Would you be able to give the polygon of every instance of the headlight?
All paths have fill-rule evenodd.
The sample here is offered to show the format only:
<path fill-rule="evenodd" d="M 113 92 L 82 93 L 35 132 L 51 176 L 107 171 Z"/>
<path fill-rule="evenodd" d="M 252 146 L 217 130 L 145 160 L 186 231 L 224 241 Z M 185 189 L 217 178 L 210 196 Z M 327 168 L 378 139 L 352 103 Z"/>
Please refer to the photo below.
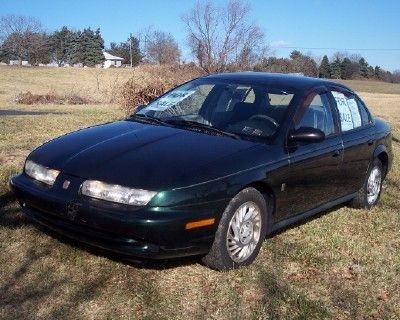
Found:
<path fill-rule="evenodd" d="M 91 197 L 108 201 L 130 205 L 143 206 L 147 204 L 153 197 L 157 192 L 148 191 L 140 189 L 133 189 L 117 185 L 107 184 L 99 181 L 91 180 L 87 180 L 83 182 L 81 189 L 81 194 Z"/>
<path fill-rule="evenodd" d="M 52 169 L 47 168 L 34 162 L 30 160 L 27 160 L 25 164 L 25 168 L 24 169 L 26 174 L 32 178 L 36 180 L 40 181 L 48 185 L 52 186 L 60 172 L 58 170 Z"/>

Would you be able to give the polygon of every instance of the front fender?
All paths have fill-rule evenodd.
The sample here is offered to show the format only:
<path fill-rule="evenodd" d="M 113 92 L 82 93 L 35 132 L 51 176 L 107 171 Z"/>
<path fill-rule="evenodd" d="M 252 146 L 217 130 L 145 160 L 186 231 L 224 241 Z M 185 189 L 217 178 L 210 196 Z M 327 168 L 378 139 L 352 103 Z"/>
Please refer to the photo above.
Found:
<path fill-rule="evenodd" d="M 165 191 L 158 193 L 151 201 L 148 205 L 157 207 L 181 207 L 211 206 L 220 205 L 224 208 L 235 195 L 247 186 L 254 183 L 263 182 L 271 186 L 275 182 L 271 179 L 273 170 L 279 170 L 280 167 L 287 165 L 287 159 L 281 161 L 265 164 L 245 170 L 220 178 L 210 180 L 197 184 Z"/>

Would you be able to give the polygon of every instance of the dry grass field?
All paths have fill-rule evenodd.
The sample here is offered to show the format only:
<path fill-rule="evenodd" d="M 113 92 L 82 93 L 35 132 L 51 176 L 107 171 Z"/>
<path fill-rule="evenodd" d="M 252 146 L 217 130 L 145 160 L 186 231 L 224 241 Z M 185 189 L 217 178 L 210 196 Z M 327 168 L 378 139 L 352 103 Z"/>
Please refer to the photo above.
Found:
<path fill-rule="evenodd" d="M 7 196 L 7 181 L 12 174 L 21 170 L 24 159 L 33 148 L 54 137 L 73 130 L 124 117 L 115 99 L 119 86 L 133 76 L 139 81 L 151 81 L 154 73 L 166 75 L 152 68 L 96 70 L 92 69 L 0 68 L 0 319 L 7 319 L 226 319 L 400 319 L 400 313 L 400 103 L 400 86 L 376 82 L 346 81 L 348 85 L 356 89 L 374 113 L 388 121 L 393 129 L 395 159 L 379 205 L 371 211 L 355 210 L 342 206 L 296 227 L 282 232 L 265 241 L 259 256 L 251 267 L 224 273 L 213 271 L 203 266 L 197 258 L 157 262 L 126 263 L 39 229 L 23 216 L 16 203 Z M 56 105 L 52 104 L 24 105 L 16 104 L 15 97 L 21 92 L 27 91 L 37 94 L 55 93 L 60 95 L 74 93 L 94 102 L 87 105 Z"/>

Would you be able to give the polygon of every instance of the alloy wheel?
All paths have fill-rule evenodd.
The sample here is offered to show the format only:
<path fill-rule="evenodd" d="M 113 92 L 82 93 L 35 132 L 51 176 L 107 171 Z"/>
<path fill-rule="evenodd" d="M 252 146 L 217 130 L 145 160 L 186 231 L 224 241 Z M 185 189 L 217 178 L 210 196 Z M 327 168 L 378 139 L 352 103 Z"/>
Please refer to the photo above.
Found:
<path fill-rule="evenodd" d="M 229 224 L 226 241 L 227 250 L 231 259 L 237 263 L 243 262 L 251 256 L 260 240 L 261 224 L 261 209 L 253 202 L 246 202 L 239 207 L 235 212 Z"/>
<path fill-rule="evenodd" d="M 367 183 L 367 200 L 369 205 L 374 204 L 377 200 L 379 196 L 381 188 L 382 180 L 382 174 L 380 168 L 376 166 L 371 170 Z"/>

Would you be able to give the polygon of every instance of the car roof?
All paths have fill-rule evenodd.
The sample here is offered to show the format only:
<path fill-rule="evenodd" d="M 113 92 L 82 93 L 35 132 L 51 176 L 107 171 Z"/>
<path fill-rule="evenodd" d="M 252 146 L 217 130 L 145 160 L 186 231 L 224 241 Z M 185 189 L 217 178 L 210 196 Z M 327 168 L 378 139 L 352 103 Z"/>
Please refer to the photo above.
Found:
<path fill-rule="evenodd" d="M 318 78 L 309 77 L 301 75 L 286 74 L 280 73 L 254 72 L 228 72 L 222 73 L 208 75 L 201 78 L 202 79 L 216 79 L 234 81 L 251 82 L 263 84 L 269 86 L 278 86 L 289 87 L 302 90 L 318 86 L 327 85 L 334 85 L 350 91 L 352 91 L 351 89 L 339 83 Z"/>

